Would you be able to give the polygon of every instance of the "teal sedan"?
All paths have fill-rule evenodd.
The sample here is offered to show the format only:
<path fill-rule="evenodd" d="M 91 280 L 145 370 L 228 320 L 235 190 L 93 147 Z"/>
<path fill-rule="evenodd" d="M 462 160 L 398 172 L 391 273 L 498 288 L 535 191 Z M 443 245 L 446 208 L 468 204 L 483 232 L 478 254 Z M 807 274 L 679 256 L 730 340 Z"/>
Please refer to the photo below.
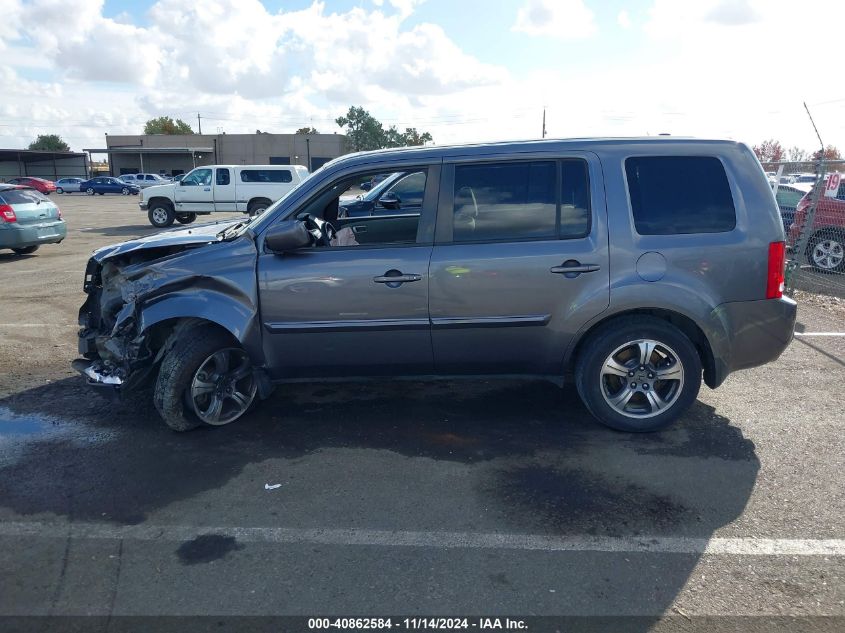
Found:
<path fill-rule="evenodd" d="M 27 187 L 0 184 L 0 249 L 10 249 L 20 255 L 32 254 L 43 244 L 58 243 L 65 239 L 67 232 L 66 224 L 58 207 L 37 190 Z"/>

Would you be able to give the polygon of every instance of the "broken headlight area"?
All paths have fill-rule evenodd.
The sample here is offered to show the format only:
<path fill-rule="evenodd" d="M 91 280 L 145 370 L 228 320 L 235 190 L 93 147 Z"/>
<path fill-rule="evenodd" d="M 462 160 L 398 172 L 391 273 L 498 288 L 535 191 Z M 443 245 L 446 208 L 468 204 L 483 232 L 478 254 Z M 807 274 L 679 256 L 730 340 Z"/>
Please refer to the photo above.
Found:
<path fill-rule="evenodd" d="M 124 257 L 99 262 L 93 257 L 87 264 L 83 288 L 88 297 L 79 311 L 79 351 L 83 358 L 74 362 L 73 367 L 87 378 L 89 384 L 127 390 L 145 380 L 157 359 L 148 335 L 139 332 L 139 309 L 144 299 L 149 298 L 165 285 L 168 276 L 151 264 L 153 260 L 160 260 L 185 248 L 147 249 Z"/>

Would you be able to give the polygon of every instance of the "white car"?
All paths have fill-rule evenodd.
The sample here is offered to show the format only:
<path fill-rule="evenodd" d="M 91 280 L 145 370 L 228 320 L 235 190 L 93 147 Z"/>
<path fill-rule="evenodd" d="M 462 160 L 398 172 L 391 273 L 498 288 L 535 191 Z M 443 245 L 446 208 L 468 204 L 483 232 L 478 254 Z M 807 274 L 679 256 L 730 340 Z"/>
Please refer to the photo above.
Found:
<path fill-rule="evenodd" d="M 77 192 L 81 192 L 80 185 L 87 179 L 72 177 L 68 178 L 64 178 L 60 179 L 55 182 L 56 188 L 56 192 L 59 194 Z"/>
<path fill-rule="evenodd" d="M 241 212 L 253 215 L 260 213 L 303 181 L 310 174 L 304 166 L 296 165 L 209 165 L 195 168 L 178 182 L 172 182 L 142 189 L 139 207 L 147 212 L 150 223 L 159 228 L 169 227 L 175 220 L 184 225 L 194 221 L 196 216 L 218 212 Z"/>
<path fill-rule="evenodd" d="M 151 174 L 139 173 L 137 174 L 124 174 L 119 177 L 120 180 L 128 184 L 132 184 L 136 186 L 140 189 L 144 189 L 151 186 L 155 186 L 167 183 L 171 181 L 156 174 Z"/>

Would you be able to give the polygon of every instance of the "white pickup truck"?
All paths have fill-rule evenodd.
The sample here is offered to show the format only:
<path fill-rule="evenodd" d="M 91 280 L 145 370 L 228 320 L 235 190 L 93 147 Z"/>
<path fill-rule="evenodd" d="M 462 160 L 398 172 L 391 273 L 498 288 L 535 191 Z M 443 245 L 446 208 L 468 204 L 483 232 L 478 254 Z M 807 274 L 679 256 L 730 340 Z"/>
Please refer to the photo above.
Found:
<path fill-rule="evenodd" d="M 155 227 L 162 228 L 172 225 L 175 220 L 184 225 L 193 222 L 197 216 L 217 212 L 241 212 L 253 215 L 261 212 L 304 180 L 309 173 L 306 167 L 298 165 L 213 165 L 194 168 L 181 181 L 146 188 L 141 191 L 140 208 L 148 213 L 149 222 Z"/>

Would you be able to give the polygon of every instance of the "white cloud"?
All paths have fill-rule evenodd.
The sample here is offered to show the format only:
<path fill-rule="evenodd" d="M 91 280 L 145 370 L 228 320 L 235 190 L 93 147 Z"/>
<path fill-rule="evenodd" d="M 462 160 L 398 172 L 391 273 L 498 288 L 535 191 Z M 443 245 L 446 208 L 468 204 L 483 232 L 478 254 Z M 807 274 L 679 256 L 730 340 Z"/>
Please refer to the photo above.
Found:
<path fill-rule="evenodd" d="M 527 0 L 519 9 L 512 30 L 534 36 L 545 36 L 563 39 L 580 39 L 589 37 L 596 32 L 593 12 L 584 4 L 583 0 Z"/>
<path fill-rule="evenodd" d="M 321 1 L 299 10 L 272 12 L 255 0 L 157 0 L 140 24 L 124 16 L 106 19 L 97 0 L 0 0 L 4 26 L 0 33 L 0 82 L 7 87 L 0 102 L 0 146 L 24 146 L 39 133 L 60 133 L 75 149 L 103 145 L 103 134 L 137 133 L 149 117 L 167 114 L 196 125 L 196 112 L 203 113 L 203 131 L 251 132 L 257 129 L 284 133 L 309 124 L 324 132 L 339 131 L 333 120 L 351 105 L 362 105 L 385 124 L 431 131 L 439 144 L 540 136 L 543 105 L 547 106 L 547 127 L 551 136 L 670 134 L 737 138 L 753 142 L 774 136 L 785 145 L 815 146 L 816 140 L 800 102 L 829 102 L 845 96 L 825 77 L 835 62 L 840 25 L 845 22 L 845 5 L 808 0 L 800 12 L 783 0 L 747 0 L 726 13 L 723 0 L 652 0 L 648 11 L 621 10 L 615 17 L 631 47 L 605 65 L 585 60 L 560 60 L 509 70 L 473 56 L 437 24 L 410 22 L 406 13 L 417 5 L 385 0 L 337 12 Z M 581 2 L 532 2 L 522 4 L 522 32 L 564 37 L 591 35 L 598 50 L 620 36 L 619 29 L 598 30 L 592 12 Z M 845 101 L 812 108 L 825 140 L 845 148 Z M 816 64 L 788 49 L 799 33 L 813 33 L 819 59 L 831 61 Z M 40 29 L 24 28 L 36 17 L 45 23 Z"/>
<path fill-rule="evenodd" d="M 618 25 L 625 29 L 629 29 L 631 26 L 631 22 L 629 14 L 627 10 L 623 9 L 618 13 L 617 17 L 617 21 Z"/>

